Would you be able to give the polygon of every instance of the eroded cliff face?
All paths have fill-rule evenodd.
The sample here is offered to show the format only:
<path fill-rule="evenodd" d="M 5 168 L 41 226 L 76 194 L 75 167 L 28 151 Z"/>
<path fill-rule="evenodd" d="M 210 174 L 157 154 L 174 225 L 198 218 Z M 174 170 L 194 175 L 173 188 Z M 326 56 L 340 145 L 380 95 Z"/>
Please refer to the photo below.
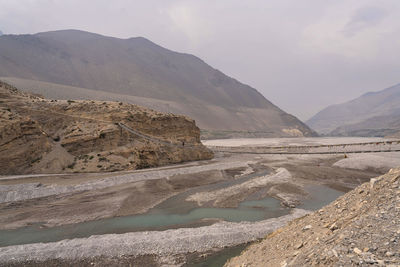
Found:
<path fill-rule="evenodd" d="M 115 171 L 157 166 L 193 160 L 212 159 L 212 153 L 200 143 L 200 131 L 195 122 L 187 117 L 161 113 L 134 105 L 117 102 L 89 101 L 62 101 L 50 100 L 21 92 L 15 88 L 0 81 L 0 174 L 75 172 Z M 120 123 L 144 135 L 139 136 L 121 127 Z"/>

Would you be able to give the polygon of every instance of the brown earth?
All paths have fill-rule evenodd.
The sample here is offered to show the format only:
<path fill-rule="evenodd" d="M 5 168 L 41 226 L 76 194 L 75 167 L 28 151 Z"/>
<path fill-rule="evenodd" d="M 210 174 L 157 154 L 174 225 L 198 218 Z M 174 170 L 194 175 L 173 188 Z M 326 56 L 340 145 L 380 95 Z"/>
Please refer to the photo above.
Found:
<path fill-rule="evenodd" d="M 65 101 L 49 100 L 31 94 L 23 93 L 6 83 L 0 82 L 0 174 L 47 173 L 74 172 L 98 172 L 136 169 L 194 160 L 210 159 L 213 155 L 211 151 L 204 147 L 200 141 L 200 131 L 193 120 L 186 117 L 172 114 L 165 114 L 135 105 L 118 102 L 90 101 Z M 116 124 L 122 123 L 138 132 L 143 133 L 146 137 L 141 137 L 131 133 Z"/>
<path fill-rule="evenodd" d="M 299 219 L 292 221 L 286 226 L 268 235 L 264 240 L 249 247 L 239 256 L 230 260 L 225 266 L 368 266 L 372 265 L 379 266 L 399 266 L 400 262 L 400 168 L 390 170 L 386 175 L 371 179 L 370 183 L 365 183 L 318 211 Z"/>

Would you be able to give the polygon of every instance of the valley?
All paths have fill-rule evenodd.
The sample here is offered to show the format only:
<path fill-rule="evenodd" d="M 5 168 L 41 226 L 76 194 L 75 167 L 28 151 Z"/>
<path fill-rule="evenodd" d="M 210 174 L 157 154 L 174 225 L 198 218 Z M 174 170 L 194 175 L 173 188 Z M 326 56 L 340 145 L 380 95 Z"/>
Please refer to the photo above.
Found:
<path fill-rule="evenodd" d="M 397 146 L 394 140 L 375 138 L 311 138 L 307 139 L 248 139 L 210 140 L 203 143 L 211 148 L 215 145 L 241 148 L 245 153 L 215 152 L 214 159 L 150 169 L 109 173 L 76 173 L 60 175 L 36 175 L 2 176 L 0 180 L 0 260 L 3 264 L 33 266 L 45 263 L 50 266 L 61 266 L 70 264 L 93 265 L 108 263 L 112 266 L 128 262 L 139 263 L 144 260 L 156 266 L 166 264 L 181 265 L 204 261 L 227 247 L 233 247 L 257 240 L 290 221 L 322 207 L 360 184 L 389 170 L 400 162 L 400 152 L 348 154 L 248 154 L 245 149 L 269 146 L 289 146 L 387 142 L 394 142 L 391 149 L 395 150 Z"/>
<path fill-rule="evenodd" d="M 395 4 L 382 3 L 372 7 L 354 2 L 350 6 L 342 3 L 314 5 L 256 1 L 211 4 L 206 1 L 172 1 L 106 4 L 97 1 L 30 1 L 13 8 L 12 1 L 3 7 L 5 34 L 0 31 L 0 266 L 12 267 L 107 266 L 191 267 L 308 266 L 400 266 L 400 88 L 396 55 L 397 33 Z M 36 33 L 38 29 L 57 29 L 58 25 L 70 25 L 93 31 L 65 29 Z M 57 8 L 69 11 L 64 22 Z M 389 87 L 376 92 L 366 92 L 375 86 Z M 305 122 L 300 121 L 326 106 Z M 23 18 L 18 17 L 18 9 L 24 9 Z M 39 9 L 48 12 L 37 16 Z"/>
<path fill-rule="evenodd" d="M 176 52 L 160 46 L 143 37 L 121 39 L 78 30 L 62 30 L 28 35 L 0 35 L 0 78 L 23 91 L 38 94 L 45 98 L 57 100 L 69 100 L 73 99 L 107 101 L 119 101 L 138 105 L 162 112 L 178 114 L 191 117 L 204 132 L 203 136 L 208 138 L 255 137 L 275 137 L 316 136 L 315 132 L 293 115 L 286 113 L 263 96 L 259 91 L 224 74 L 194 55 Z"/>

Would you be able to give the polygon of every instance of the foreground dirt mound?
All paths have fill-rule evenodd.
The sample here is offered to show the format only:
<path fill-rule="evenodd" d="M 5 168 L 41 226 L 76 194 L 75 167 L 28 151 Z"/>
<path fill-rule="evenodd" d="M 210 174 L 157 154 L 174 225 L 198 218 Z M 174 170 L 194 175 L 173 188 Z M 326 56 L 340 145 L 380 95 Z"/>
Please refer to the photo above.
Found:
<path fill-rule="evenodd" d="M 229 261 L 225 266 L 368 266 L 372 265 L 381 266 L 399 266 L 400 262 L 400 168 L 396 168 L 381 177 L 371 179 L 371 181 L 360 186 L 319 211 L 293 221 L 286 226 L 272 233 L 261 242 L 251 246 L 241 255 Z"/>
<path fill-rule="evenodd" d="M 119 102 L 87 101 L 64 101 L 50 100 L 21 92 L 15 88 L 4 83 L 0 82 L 0 174 L 75 172 L 87 172 L 112 171 L 143 168 L 193 160 L 212 159 L 212 153 L 200 143 L 200 132 L 194 121 L 186 117 L 161 113 L 134 105 Z M 139 135 L 129 130 L 135 130 Z"/>

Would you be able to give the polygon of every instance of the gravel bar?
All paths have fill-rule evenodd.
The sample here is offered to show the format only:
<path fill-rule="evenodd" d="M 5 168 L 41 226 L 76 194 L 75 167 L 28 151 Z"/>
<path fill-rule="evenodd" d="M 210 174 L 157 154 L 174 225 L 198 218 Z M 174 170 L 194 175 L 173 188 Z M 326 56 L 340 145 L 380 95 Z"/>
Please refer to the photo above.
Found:
<path fill-rule="evenodd" d="M 98 256 L 115 257 L 127 256 L 158 255 L 184 254 L 194 252 L 204 252 L 212 249 L 233 246 L 252 241 L 261 238 L 292 220 L 296 218 L 301 217 L 309 213 L 309 211 L 298 209 L 294 209 L 291 214 L 258 222 L 243 222 L 239 223 L 221 222 L 208 226 L 193 228 L 186 228 L 174 229 L 163 231 L 156 231 L 136 232 L 121 234 L 112 234 L 93 236 L 86 238 L 72 239 L 49 243 L 40 243 L 12 246 L 0 248 L 0 263 L 4 263 L 21 262 L 30 260 L 41 261 L 53 259 L 75 260 L 89 258 Z"/>

